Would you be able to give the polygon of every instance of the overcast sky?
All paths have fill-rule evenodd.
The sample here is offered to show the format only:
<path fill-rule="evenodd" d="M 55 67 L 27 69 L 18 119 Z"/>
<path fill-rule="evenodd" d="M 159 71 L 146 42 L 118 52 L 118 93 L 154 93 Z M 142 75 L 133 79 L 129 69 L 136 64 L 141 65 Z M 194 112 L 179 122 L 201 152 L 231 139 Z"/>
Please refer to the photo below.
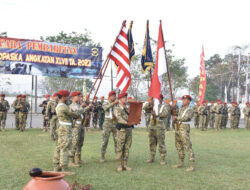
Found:
<path fill-rule="evenodd" d="M 32 39 L 38 39 L 42 36 L 55 35 L 61 31 L 68 32 L 75 31 L 79 33 L 83 33 L 85 28 L 91 32 L 93 40 L 101 43 L 104 49 L 103 56 L 104 60 L 119 30 L 123 20 L 134 20 L 133 31 L 134 43 L 138 43 L 138 47 L 142 46 L 145 34 L 146 20 L 149 19 L 150 23 L 150 34 L 152 38 L 157 39 L 158 34 L 159 20 L 161 19 L 163 23 L 163 30 L 165 39 L 171 44 L 175 44 L 174 53 L 178 58 L 185 57 L 188 70 L 189 78 L 199 74 L 199 62 L 202 44 L 204 46 L 206 58 L 216 53 L 222 55 L 226 54 L 231 46 L 247 44 L 250 42 L 250 10 L 250 0 L 244 0 L 171 0 L 145 0 L 141 1 L 129 0 L 124 1 L 114 0 L 73 0 L 69 1 L 63 0 L 0 0 L 0 32 L 7 31 L 9 37 Z"/>

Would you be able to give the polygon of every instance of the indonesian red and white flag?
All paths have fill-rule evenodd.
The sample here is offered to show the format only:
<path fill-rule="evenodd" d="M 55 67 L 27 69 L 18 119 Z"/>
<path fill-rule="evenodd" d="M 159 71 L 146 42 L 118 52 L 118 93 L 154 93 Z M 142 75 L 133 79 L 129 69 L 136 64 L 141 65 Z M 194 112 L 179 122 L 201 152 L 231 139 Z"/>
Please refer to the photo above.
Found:
<path fill-rule="evenodd" d="M 125 22 L 124 20 L 122 28 L 111 51 L 110 56 L 111 60 L 113 60 L 117 66 L 118 67 L 117 72 L 117 82 L 116 87 L 120 89 L 122 92 L 126 92 L 129 87 L 129 86 L 131 83 L 130 65 L 129 52 L 128 42 L 127 35 L 128 30 L 126 27 Z"/>
<path fill-rule="evenodd" d="M 157 51 L 156 62 L 153 74 L 149 91 L 148 95 L 151 97 L 152 97 L 159 100 L 160 98 L 161 91 L 162 85 L 162 77 L 166 72 L 167 74 L 167 62 L 165 50 L 164 39 L 163 37 L 162 26 L 160 22 L 159 31 L 158 40 Z"/>

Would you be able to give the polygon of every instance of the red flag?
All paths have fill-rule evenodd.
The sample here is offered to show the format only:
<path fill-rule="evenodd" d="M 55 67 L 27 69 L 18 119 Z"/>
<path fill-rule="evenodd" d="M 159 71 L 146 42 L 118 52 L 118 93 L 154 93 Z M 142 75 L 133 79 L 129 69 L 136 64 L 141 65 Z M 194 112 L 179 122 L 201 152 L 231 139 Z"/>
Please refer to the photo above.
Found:
<path fill-rule="evenodd" d="M 198 99 L 200 104 L 203 102 L 206 90 L 206 75 L 205 66 L 204 57 L 205 57 L 204 53 L 204 49 L 202 46 L 202 52 L 200 58 L 201 59 L 200 62 L 200 82 L 199 91 L 199 95 Z"/>
<path fill-rule="evenodd" d="M 160 24 L 159 29 L 158 41 L 157 50 L 156 64 L 155 65 L 154 72 L 152 78 L 150 87 L 148 95 L 159 100 L 160 98 L 162 82 L 162 78 L 163 74 L 167 73 L 167 62 L 165 50 L 164 41 L 161 22 Z"/>

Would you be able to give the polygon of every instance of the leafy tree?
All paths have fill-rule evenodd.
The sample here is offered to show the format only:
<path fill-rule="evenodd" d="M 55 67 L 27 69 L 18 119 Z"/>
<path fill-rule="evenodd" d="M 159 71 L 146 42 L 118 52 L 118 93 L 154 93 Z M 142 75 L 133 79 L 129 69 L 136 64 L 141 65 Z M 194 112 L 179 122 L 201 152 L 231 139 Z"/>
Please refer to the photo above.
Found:
<path fill-rule="evenodd" d="M 7 32 L 0 32 L 0 37 L 7 37 Z"/>

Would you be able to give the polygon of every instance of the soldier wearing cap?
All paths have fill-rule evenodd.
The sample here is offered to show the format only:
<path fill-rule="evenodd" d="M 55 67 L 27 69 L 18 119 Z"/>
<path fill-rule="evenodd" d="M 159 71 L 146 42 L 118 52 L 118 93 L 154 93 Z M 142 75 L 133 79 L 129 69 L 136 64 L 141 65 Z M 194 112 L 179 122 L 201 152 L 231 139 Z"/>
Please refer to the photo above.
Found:
<path fill-rule="evenodd" d="M 17 130 L 20 130 L 20 126 L 19 117 L 20 108 L 15 107 L 19 104 L 19 103 L 21 100 L 22 95 L 17 95 L 15 100 L 14 101 L 11 106 L 14 108 L 15 120 L 15 126 Z"/>
<path fill-rule="evenodd" d="M 26 101 L 26 95 L 22 95 L 21 101 L 17 104 L 16 108 L 19 109 L 20 109 L 19 114 L 19 119 L 20 131 L 23 132 L 25 130 L 27 118 L 28 113 L 30 110 L 30 105 L 28 101 Z"/>
<path fill-rule="evenodd" d="M 0 102 L 0 130 L 1 132 L 1 128 L 2 126 L 2 131 L 6 131 L 5 130 L 6 125 L 7 113 L 10 107 L 8 102 L 9 101 L 5 100 L 5 94 L 0 94 L 0 99 L 1 97 Z"/>
<path fill-rule="evenodd" d="M 102 131 L 103 130 L 103 126 L 105 117 L 105 112 L 103 108 L 104 100 L 104 96 L 101 96 L 100 99 L 101 100 L 97 103 L 99 104 L 98 115 L 99 127 Z"/>
<path fill-rule="evenodd" d="M 244 126 L 246 130 L 250 130 L 250 106 L 249 102 L 246 102 L 246 105 L 243 110 L 244 118 Z"/>
<path fill-rule="evenodd" d="M 57 92 L 52 95 L 52 100 L 49 101 L 47 107 L 45 114 L 46 119 L 49 121 L 50 130 L 50 134 L 51 138 L 53 141 L 57 141 L 58 138 L 57 133 L 58 123 L 58 119 L 56 113 L 56 107 L 58 103 L 58 94 Z"/>
<path fill-rule="evenodd" d="M 222 116 L 223 111 L 223 107 L 219 99 L 218 101 L 217 99 L 216 104 L 214 107 L 215 117 L 215 128 L 218 132 L 221 128 Z"/>
<path fill-rule="evenodd" d="M 206 105 L 207 115 L 205 125 L 205 129 L 207 130 L 209 123 L 210 113 L 209 109 L 210 111 L 210 105 L 208 105 L 208 101 L 206 99 L 205 107 Z"/>
<path fill-rule="evenodd" d="M 49 126 L 48 118 L 46 118 L 46 110 L 48 103 L 50 100 L 50 95 L 48 94 L 45 95 L 46 100 L 43 101 L 39 106 L 39 107 L 43 107 L 42 113 L 43 117 L 43 131 L 46 132 L 48 130 Z"/>
<path fill-rule="evenodd" d="M 210 128 L 214 128 L 215 116 L 214 108 L 215 104 L 214 106 L 214 101 L 209 102 L 211 103 L 211 104 L 209 108 L 210 115 L 209 120 L 209 124 Z"/>
<path fill-rule="evenodd" d="M 73 119 L 79 118 L 81 114 L 77 113 L 71 112 L 66 103 L 68 99 L 70 94 L 68 90 L 61 90 L 58 92 L 59 102 L 56 108 L 56 112 L 58 119 L 59 126 L 58 129 L 58 140 L 55 151 L 53 160 L 54 166 L 54 171 L 67 171 L 68 169 L 69 157 L 72 157 L 71 151 L 72 141 L 72 123 Z"/>
<path fill-rule="evenodd" d="M 226 128 L 228 119 L 228 110 L 227 103 L 225 102 L 223 102 L 223 112 L 222 117 L 221 128 L 224 129 Z"/>
<path fill-rule="evenodd" d="M 190 122 L 193 116 L 193 111 L 189 106 L 190 103 L 192 99 L 190 95 L 186 95 L 182 97 L 183 101 L 183 103 L 182 107 L 179 111 L 178 115 L 175 119 L 178 124 L 176 127 L 175 132 L 175 142 L 179 157 L 179 164 L 172 166 L 175 168 L 182 168 L 184 165 L 184 161 L 185 155 L 184 148 L 188 153 L 190 166 L 185 170 L 189 172 L 190 172 L 195 170 L 194 165 L 195 158 L 194 157 L 194 153 L 192 148 L 192 144 L 190 138 Z"/>
<path fill-rule="evenodd" d="M 85 128 L 87 132 L 89 127 L 90 127 L 91 113 L 91 112 L 93 108 L 92 108 L 84 114 L 84 118 L 83 125 Z M 86 94 L 85 99 L 83 102 L 87 107 L 90 103 L 89 96 L 90 95 L 87 95 Z"/>
<path fill-rule="evenodd" d="M 206 129 L 206 125 L 207 115 L 208 109 L 206 105 L 206 101 L 205 100 L 201 103 L 203 104 L 199 106 L 198 111 L 200 120 L 199 125 L 201 129 L 201 131 L 205 131 Z"/>
<path fill-rule="evenodd" d="M 100 161 L 102 164 L 105 160 L 105 158 L 106 150 L 108 145 L 110 134 L 112 133 L 113 138 L 114 142 L 114 148 L 116 153 L 117 143 L 116 138 L 117 134 L 116 123 L 117 121 L 115 116 L 114 115 L 114 110 L 117 105 L 119 102 L 118 98 L 117 100 L 116 97 L 116 93 L 115 91 L 111 91 L 108 95 L 108 101 L 103 103 L 103 108 L 105 112 L 105 118 L 103 128 L 102 140 L 101 151 L 101 157 Z"/>
<path fill-rule="evenodd" d="M 175 114 L 175 116 L 178 115 L 179 109 L 177 104 L 177 100 L 174 100 L 172 103 L 171 108 L 172 122 L 172 126 L 173 130 L 175 127 L 174 116 Z"/>
<path fill-rule="evenodd" d="M 72 156 L 69 159 L 69 166 L 76 167 L 80 166 L 78 165 L 80 164 L 82 164 L 87 163 L 81 160 L 81 152 L 84 140 L 85 131 L 83 125 L 82 126 L 83 120 L 83 116 L 82 114 L 86 113 L 89 109 L 93 107 L 93 104 L 90 103 L 88 107 L 84 104 L 82 105 L 78 104 L 80 103 L 80 96 L 81 92 L 77 91 L 75 91 L 71 93 L 72 99 L 72 103 L 69 107 L 70 111 L 74 113 L 78 113 L 82 116 L 78 118 L 74 118 L 72 124 L 72 143 L 71 152 Z"/>
<path fill-rule="evenodd" d="M 147 162 L 150 163 L 154 162 L 156 153 L 157 145 L 158 143 L 159 147 L 159 152 L 161 157 L 160 164 L 161 165 L 165 165 L 165 159 L 167 152 L 165 144 L 165 130 L 164 119 L 166 119 L 170 113 L 168 110 L 166 105 L 163 105 L 163 95 L 160 95 L 160 102 L 157 109 L 159 110 L 152 110 L 151 117 L 152 118 L 151 121 L 148 132 L 149 132 L 149 138 L 150 158 Z"/>
<path fill-rule="evenodd" d="M 145 116 L 145 121 L 147 129 L 148 128 L 150 124 L 151 114 L 151 113 L 153 109 L 153 98 L 151 97 L 149 97 L 148 100 L 143 107 L 143 111 Z"/>
<path fill-rule="evenodd" d="M 234 130 L 239 128 L 239 123 L 241 112 L 239 107 L 238 106 L 237 102 L 232 102 L 231 105 L 232 103 L 232 107 L 229 109 L 230 117 L 231 115 L 230 119 L 230 123 L 231 129 L 233 129 Z"/>
<path fill-rule="evenodd" d="M 195 128 L 199 128 L 199 115 L 198 111 L 199 105 L 199 101 L 196 101 L 196 103 L 193 107 L 194 117 L 194 124 Z"/>
<path fill-rule="evenodd" d="M 128 120 L 129 111 L 126 105 L 127 101 L 127 93 L 120 93 L 118 97 L 119 101 L 119 105 L 115 107 L 114 112 L 114 114 L 117 120 L 116 129 L 117 127 L 117 139 L 116 137 L 117 143 L 117 150 L 116 148 L 117 154 L 118 166 L 117 171 L 120 172 L 124 169 L 124 170 L 128 171 L 132 170 L 127 164 L 128 159 L 129 155 L 129 150 L 131 146 L 132 142 L 132 131 L 133 125 L 129 125 L 127 124 Z"/>

